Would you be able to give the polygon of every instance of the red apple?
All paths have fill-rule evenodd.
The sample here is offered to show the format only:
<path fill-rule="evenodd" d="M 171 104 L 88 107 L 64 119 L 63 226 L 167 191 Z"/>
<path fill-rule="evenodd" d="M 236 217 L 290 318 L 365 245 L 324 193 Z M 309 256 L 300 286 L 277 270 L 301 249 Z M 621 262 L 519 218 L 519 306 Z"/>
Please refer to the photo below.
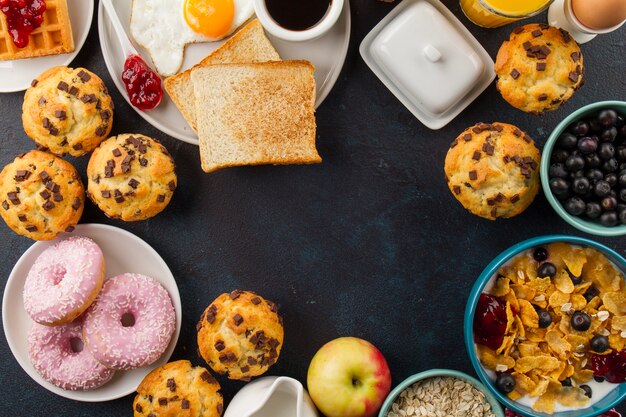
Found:
<path fill-rule="evenodd" d="M 331 341 L 326 344 L 316 353 L 311 362 L 308 371 L 307 382 L 310 395 L 318 409 L 328 417 L 371 417 L 375 416 L 390 391 L 391 383 L 391 375 L 385 359 L 381 352 L 372 344 L 362 339 L 351 337 L 343 337 Z"/>

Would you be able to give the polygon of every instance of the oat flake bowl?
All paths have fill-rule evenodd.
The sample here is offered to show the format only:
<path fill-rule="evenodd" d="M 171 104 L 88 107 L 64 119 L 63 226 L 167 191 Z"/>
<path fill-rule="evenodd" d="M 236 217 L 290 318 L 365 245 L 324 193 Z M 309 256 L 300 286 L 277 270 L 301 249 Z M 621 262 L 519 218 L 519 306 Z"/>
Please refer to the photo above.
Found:
<path fill-rule="evenodd" d="M 626 363 L 622 360 L 626 353 L 626 330 L 616 330 L 626 325 L 626 302 L 622 299 L 626 295 L 623 275 L 626 270 L 626 259 L 606 246 L 585 238 L 561 235 L 549 235 L 526 240 L 502 252 L 482 272 L 471 291 L 466 307 L 464 323 L 464 337 L 468 354 L 480 379 L 496 398 L 510 409 L 524 416 L 541 417 L 589 417 L 596 416 L 614 407 L 626 398 L 626 383 L 611 383 L 608 381 L 626 379 Z M 507 386 L 507 375 L 513 376 L 508 395 L 500 391 Z M 529 397 L 527 387 L 536 388 L 541 394 Z M 550 405 L 555 406 L 552 412 L 535 410 Z M 479 309 L 484 320 L 473 321 Z M 606 381 L 598 383 L 594 376 L 606 376 Z M 585 397 L 588 387 L 592 394 L 590 400 Z M 524 328 L 524 336 L 514 331 Z M 496 375 L 505 376 L 495 383 Z M 536 404 L 539 398 L 543 398 L 542 403 Z M 539 364 L 536 358 L 544 357 Z M 506 304 L 504 315 L 501 309 Z M 524 290 L 532 292 L 524 295 Z M 501 331 L 493 331 L 500 326 Z M 553 393 L 544 398 L 545 393 Z"/>
<path fill-rule="evenodd" d="M 440 416 L 461 417 L 505 417 L 500 405 L 496 399 L 478 380 L 458 371 L 442 369 L 434 369 L 413 375 L 402 382 L 388 395 L 377 417 L 436 417 Z"/>

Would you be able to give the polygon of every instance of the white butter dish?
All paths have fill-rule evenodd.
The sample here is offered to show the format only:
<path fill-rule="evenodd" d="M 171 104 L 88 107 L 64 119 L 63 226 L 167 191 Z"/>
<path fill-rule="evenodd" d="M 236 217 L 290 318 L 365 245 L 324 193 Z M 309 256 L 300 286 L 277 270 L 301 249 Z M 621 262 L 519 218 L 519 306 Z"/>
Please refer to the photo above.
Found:
<path fill-rule="evenodd" d="M 365 38 L 360 46 L 360 52 L 365 62 L 394 95 L 426 126 L 432 129 L 440 129 L 452 120 L 487 88 L 495 78 L 494 62 L 485 50 L 456 17 L 439 0 L 404 0 L 384 18 Z"/>

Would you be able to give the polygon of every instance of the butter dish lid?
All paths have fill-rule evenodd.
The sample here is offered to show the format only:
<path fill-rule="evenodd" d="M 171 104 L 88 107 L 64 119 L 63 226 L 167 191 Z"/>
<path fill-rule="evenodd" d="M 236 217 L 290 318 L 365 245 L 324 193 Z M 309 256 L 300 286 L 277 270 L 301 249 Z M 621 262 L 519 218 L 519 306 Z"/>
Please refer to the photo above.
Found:
<path fill-rule="evenodd" d="M 365 62 L 398 99 L 425 125 L 432 129 L 440 129 L 452 120 L 488 87 L 495 78 L 494 62 L 485 50 L 456 17 L 439 0 L 404 0 L 377 25 L 366 37 L 361 44 L 360 51 Z"/>

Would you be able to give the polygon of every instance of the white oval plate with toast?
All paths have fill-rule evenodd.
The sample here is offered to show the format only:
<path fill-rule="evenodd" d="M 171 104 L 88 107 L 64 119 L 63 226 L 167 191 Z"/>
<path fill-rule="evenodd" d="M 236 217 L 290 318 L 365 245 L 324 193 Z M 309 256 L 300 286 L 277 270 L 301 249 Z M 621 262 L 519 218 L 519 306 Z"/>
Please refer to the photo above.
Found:
<path fill-rule="evenodd" d="M 315 76 L 317 92 L 316 107 L 320 105 L 330 92 L 338 78 L 346 58 L 350 38 L 351 24 L 350 6 L 348 0 L 346 0 L 342 14 L 335 26 L 325 35 L 315 40 L 302 42 L 289 42 L 267 35 L 283 60 L 300 59 L 311 61 L 316 68 Z M 163 100 L 156 109 L 149 111 L 142 111 L 132 106 L 135 111 L 149 123 L 166 134 L 190 144 L 198 145 L 198 136 L 188 124 L 173 102 L 164 90 Z M 98 27 L 101 47 L 107 68 L 119 91 L 130 105 L 121 77 L 122 70 L 126 57 L 113 31 L 113 27 L 101 3 L 98 12 Z M 181 71 L 188 69 L 198 63 L 225 41 L 187 45 Z M 132 2 L 113 0 L 126 34 L 130 34 L 130 15 Z M 137 48 L 149 64 L 149 56 L 142 47 Z"/>
<path fill-rule="evenodd" d="M 180 296 L 175 279 L 165 262 L 153 248 L 140 238 L 120 228 L 101 224 L 78 224 L 73 234 L 64 234 L 56 240 L 36 242 L 23 254 L 14 267 L 7 282 L 3 298 L 2 313 L 3 324 L 6 338 L 12 352 L 20 365 L 29 376 L 44 388 L 60 396 L 83 402 L 99 402 L 113 400 L 133 393 L 146 375 L 155 368 L 168 362 L 175 348 L 181 328 L 182 312 Z M 49 383 L 40 376 L 32 365 L 29 358 L 27 336 L 33 322 L 24 309 L 22 294 L 26 277 L 32 265 L 40 254 L 59 240 L 71 236 L 84 236 L 92 239 L 100 246 L 104 254 L 106 269 L 106 279 L 127 272 L 139 273 L 152 277 L 161 283 L 170 294 L 176 313 L 176 328 L 169 345 L 164 354 L 154 364 L 129 371 L 118 371 L 111 381 L 99 388 L 89 391 L 67 391 Z"/>
<path fill-rule="evenodd" d="M 72 53 L 25 59 L 6 61 L 0 61 L 0 93 L 16 92 L 26 90 L 34 79 L 47 69 L 56 66 L 69 65 L 77 55 L 84 44 L 90 29 L 92 21 L 94 9 L 94 0 L 67 0 L 68 11 L 71 24 L 75 47 L 75 49 Z"/>

